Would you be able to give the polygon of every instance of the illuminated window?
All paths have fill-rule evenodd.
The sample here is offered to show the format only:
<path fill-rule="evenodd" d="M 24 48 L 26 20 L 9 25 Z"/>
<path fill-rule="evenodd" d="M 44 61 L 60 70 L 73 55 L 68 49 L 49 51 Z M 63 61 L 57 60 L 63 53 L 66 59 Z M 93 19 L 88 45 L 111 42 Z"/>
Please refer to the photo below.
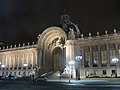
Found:
<path fill-rule="evenodd" d="M 90 52 L 89 47 L 85 47 L 85 67 L 89 67 L 90 63 Z"/>
<path fill-rule="evenodd" d="M 118 45 L 118 49 L 119 59 L 120 57 L 120 42 Z"/>
<path fill-rule="evenodd" d="M 102 62 L 101 60 L 102 66 L 107 66 L 107 56 L 106 45 L 102 45 L 101 48 L 101 58 Z"/>
<path fill-rule="evenodd" d="M 112 44 L 110 46 L 110 65 L 115 65 L 115 63 L 111 60 L 114 58 L 116 58 L 115 50 L 115 46 L 116 45 Z"/>
<path fill-rule="evenodd" d="M 93 52 L 93 67 L 97 67 L 98 65 L 98 50 L 97 46 L 93 46 L 92 48 Z"/>
<path fill-rule="evenodd" d="M 101 55 L 102 59 L 101 57 L 102 61 L 102 66 L 106 66 L 107 64 L 106 55 L 106 51 L 101 51 Z"/>

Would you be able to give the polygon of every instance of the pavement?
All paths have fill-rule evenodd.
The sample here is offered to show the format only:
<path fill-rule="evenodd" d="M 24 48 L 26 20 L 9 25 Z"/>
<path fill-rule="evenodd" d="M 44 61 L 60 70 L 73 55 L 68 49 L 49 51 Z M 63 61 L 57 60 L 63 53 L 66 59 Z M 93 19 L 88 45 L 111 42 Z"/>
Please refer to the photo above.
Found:
<path fill-rule="evenodd" d="M 53 80 L 49 79 L 48 78 L 48 82 L 59 83 L 66 83 L 77 84 L 81 84 L 94 85 L 92 84 L 97 85 L 120 85 L 120 78 L 88 78 L 86 79 L 77 80 L 71 79 L 72 80 L 67 79 L 63 79 L 59 80 L 60 79 L 55 80 L 51 79 Z"/>

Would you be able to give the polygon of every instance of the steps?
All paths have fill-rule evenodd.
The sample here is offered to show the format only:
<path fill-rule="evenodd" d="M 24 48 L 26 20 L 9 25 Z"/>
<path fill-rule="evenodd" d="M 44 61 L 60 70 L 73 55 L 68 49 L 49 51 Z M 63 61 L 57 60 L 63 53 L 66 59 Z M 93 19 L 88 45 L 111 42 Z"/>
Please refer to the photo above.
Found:
<path fill-rule="evenodd" d="M 48 79 L 59 79 L 60 74 L 59 71 L 57 71 L 51 75 L 48 76 Z"/>
<path fill-rule="evenodd" d="M 55 72 L 50 75 L 48 75 L 48 79 L 50 79 L 57 80 L 61 78 L 62 79 L 69 79 L 69 74 L 65 72 L 63 72 L 60 76 L 60 72 L 58 71 Z"/>

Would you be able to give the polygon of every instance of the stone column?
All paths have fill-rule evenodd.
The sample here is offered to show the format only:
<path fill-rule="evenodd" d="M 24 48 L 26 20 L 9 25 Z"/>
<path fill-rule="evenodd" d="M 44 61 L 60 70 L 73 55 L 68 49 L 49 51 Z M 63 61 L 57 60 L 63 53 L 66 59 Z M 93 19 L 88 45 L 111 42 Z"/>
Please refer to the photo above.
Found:
<path fill-rule="evenodd" d="M 10 60 L 10 55 L 8 55 L 8 60 L 7 58 L 8 64 L 8 70 L 10 68 L 10 64 L 9 66 Z"/>
<path fill-rule="evenodd" d="M 35 51 L 35 64 L 37 64 L 37 53 Z"/>
<path fill-rule="evenodd" d="M 26 60 L 26 64 L 28 65 L 27 68 L 27 70 L 29 65 L 30 65 L 28 61 L 29 57 L 29 53 L 27 53 Z"/>
<path fill-rule="evenodd" d="M 7 67 L 6 64 L 7 66 L 6 62 L 6 58 L 7 58 L 5 53 L 4 62 L 5 68 Z"/>
<path fill-rule="evenodd" d="M 107 63 L 107 67 L 110 67 L 110 48 L 108 44 L 106 46 L 106 54 L 107 52 L 106 57 Z"/>
<path fill-rule="evenodd" d="M 82 48 L 82 60 L 81 65 L 84 69 L 85 64 L 84 66 L 85 63 L 85 59 L 84 61 L 85 57 L 85 54 L 83 46 Z"/>
<path fill-rule="evenodd" d="M 20 54 L 19 59 L 19 64 L 22 69 L 23 57 L 22 59 L 22 54 Z"/>
<path fill-rule="evenodd" d="M 30 56 L 31 58 L 30 53 L 28 53 L 28 59 L 27 57 L 28 65 L 29 67 L 31 65 L 31 61 Z"/>
<path fill-rule="evenodd" d="M 45 59 L 46 55 L 45 57 L 46 53 L 46 50 L 43 50 L 43 68 L 45 68 L 45 60 L 46 58 Z M 34 56 L 35 56 L 35 55 L 34 54 Z"/>
<path fill-rule="evenodd" d="M 63 48 L 63 63 L 62 64 L 64 65 L 62 65 L 64 69 L 66 65 L 66 48 Z"/>
<path fill-rule="evenodd" d="M 2 65 L 4 65 L 4 55 L 2 58 Z M 3 68 L 1 71 L 1 75 L 3 75 L 3 70 L 4 72 Z"/>
<path fill-rule="evenodd" d="M 10 66 L 9 68 L 11 68 L 11 54 L 10 57 L 9 67 Z"/>
<path fill-rule="evenodd" d="M 17 55 L 17 61 L 18 59 L 17 65 L 18 63 L 17 68 L 21 67 L 20 66 L 19 61 L 19 55 Z"/>
<path fill-rule="evenodd" d="M 6 67 L 7 69 L 8 67 L 8 61 L 7 61 L 8 59 L 8 55 L 6 55 L 6 65 L 5 63 Z"/>
<path fill-rule="evenodd" d="M 93 65 L 93 57 L 92 46 L 88 47 L 90 48 L 90 67 L 94 66 Z"/>
<path fill-rule="evenodd" d="M 118 51 L 118 44 L 117 43 L 113 44 L 115 45 L 115 54 L 117 59 L 119 57 L 118 54 L 119 56 Z"/>
<path fill-rule="evenodd" d="M 14 69 L 15 65 L 15 55 L 13 55 L 13 65 L 12 69 Z"/>
<path fill-rule="evenodd" d="M 3 60 L 4 58 L 3 57 L 5 56 L 2 56 L 2 65 L 4 63 Z"/>
<path fill-rule="evenodd" d="M 33 52 L 33 66 L 35 67 L 36 62 L 35 59 L 35 52 Z M 45 61 L 43 62 L 45 63 Z M 44 60 L 45 60 L 45 59 L 44 58 Z M 44 65 L 45 65 L 46 64 L 44 64 Z"/>
<path fill-rule="evenodd" d="M 31 58 L 32 62 L 31 60 L 32 67 L 33 69 L 33 53 L 30 54 L 32 55 Z"/>
<path fill-rule="evenodd" d="M 98 47 L 98 67 L 101 67 L 101 52 L 100 45 L 96 46 Z"/>
<path fill-rule="evenodd" d="M 119 58 L 119 50 L 118 52 L 119 48 L 118 50 L 118 45 L 119 44 L 115 43 L 115 52 L 116 58 L 120 59 Z M 118 66 L 119 66 L 119 63 L 115 64 Z"/>
<path fill-rule="evenodd" d="M 22 60 L 21 67 L 23 70 L 24 58 L 24 54 L 22 54 L 21 59 Z"/>
<path fill-rule="evenodd" d="M 43 65 L 43 58 L 42 60 L 43 56 L 43 53 L 42 55 L 43 51 L 42 49 L 38 49 L 37 52 L 38 60 L 37 58 L 38 62 L 38 66 L 42 67 Z M 52 63 L 50 60 L 50 65 Z M 51 55 L 50 58 L 51 60 Z"/>
<path fill-rule="evenodd" d="M 67 66 L 69 66 L 70 56 L 71 56 L 70 51 L 70 45 L 67 45 L 66 50 L 66 62 Z"/>
<path fill-rule="evenodd" d="M 17 60 L 17 57 L 15 53 L 15 69 L 17 65 L 16 66 L 17 62 L 16 64 Z"/>

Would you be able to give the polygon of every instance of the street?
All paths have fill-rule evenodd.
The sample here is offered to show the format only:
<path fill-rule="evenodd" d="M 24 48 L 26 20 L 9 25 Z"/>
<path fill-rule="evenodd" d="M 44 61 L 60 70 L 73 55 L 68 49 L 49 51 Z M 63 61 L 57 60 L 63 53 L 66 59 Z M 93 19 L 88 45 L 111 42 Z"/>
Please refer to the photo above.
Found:
<path fill-rule="evenodd" d="M 60 81 L 48 80 L 48 82 L 40 82 L 24 81 L 0 81 L 0 90 L 51 90 L 55 89 L 56 90 L 79 90 L 77 89 L 82 90 L 119 90 L 120 88 L 120 83 L 116 82 L 117 83 L 113 82 L 115 83 L 111 82 L 108 82 L 104 80 L 87 80 L 71 81 L 70 84 L 67 80 L 65 81 Z"/>

